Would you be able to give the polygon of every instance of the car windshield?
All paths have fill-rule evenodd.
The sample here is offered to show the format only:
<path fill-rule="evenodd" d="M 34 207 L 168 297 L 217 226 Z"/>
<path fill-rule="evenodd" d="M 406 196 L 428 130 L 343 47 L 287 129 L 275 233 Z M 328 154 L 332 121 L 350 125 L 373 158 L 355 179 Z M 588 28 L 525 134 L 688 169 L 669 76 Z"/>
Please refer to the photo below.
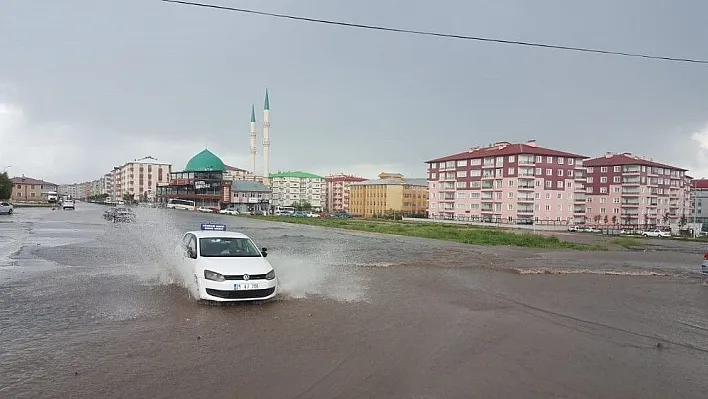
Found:
<path fill-rule="evenodd" d="M 209 238 L 200 238 L 200 255 L 203 257 L 260 257 L 261 253 L 260 252 L 250 239 L 233 237 L 209 237 Z"/>

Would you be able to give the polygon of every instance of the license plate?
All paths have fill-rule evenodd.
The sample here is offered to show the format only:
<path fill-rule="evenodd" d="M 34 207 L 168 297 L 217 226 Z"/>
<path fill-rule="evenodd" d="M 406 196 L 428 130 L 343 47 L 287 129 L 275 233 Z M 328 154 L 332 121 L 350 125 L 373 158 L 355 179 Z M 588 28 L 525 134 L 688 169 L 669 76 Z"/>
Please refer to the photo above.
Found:
<path fill-rule="evenodd" d="M 243 283 L 239 284 L 234 284 L 234 290 L 250 290 L 257 289 L 259 288 L 259 284 L 255 283 Z"/>

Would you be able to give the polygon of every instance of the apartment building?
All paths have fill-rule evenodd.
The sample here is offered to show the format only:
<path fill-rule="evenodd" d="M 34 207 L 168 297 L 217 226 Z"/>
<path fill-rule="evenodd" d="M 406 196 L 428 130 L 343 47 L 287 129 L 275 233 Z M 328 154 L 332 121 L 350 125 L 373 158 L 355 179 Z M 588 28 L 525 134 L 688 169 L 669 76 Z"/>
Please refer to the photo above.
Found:
<path fill-rule="evenodd" d="M 231 207 L 242 213 L 268 211 L 270 210 L 270 203 L 272 191 L 269 187 L 262 184 L 262 183 L 243 180 L 237 180 L 232 183 L 230 189 L 232 198 L 231 201 Z"/>
<path fill-rule="evenodd" d="M 402 174 L 392 173 L 380 173 L 377 179 L 368 180 L 350 183 L 350 197 L 349 212 L 354 216 L 369 217 L 386 215 L 391 212 L 401 213 L 408 216 L 422 216 L 428 209 L 428 181 L 424 178 L 404 178 Z"/>
<path fill-rule="evenodd" d="M 351 175 L 341 174 L 337 174 L 333 175 L 325 176 L 325 189 L 323 195 L 325 198 L 325 203 L 324 207 L 330 212 L 348 212 L 350 203 L 350 188 L 352 183 L 365 181 L 365 178 Z"/>
<path fill-rule="evenodd" d="M 13 185 L 10 201 L 41 202 L 47 202 L 47 192 L 57 192 L 58 188 L 56 184 L 37 179 L 26 177 L 24 175 L 21 177 L 13 177 L 11 180 Z"/>
<path fill-rule="evenodd" d="M 293 204 L 300 205 L 308 203 L 316 210 L 322 210 L 324 197 L 322 194 L 325 184 L 325 178 L 311 173 L 296 171 L 287 171 L 269 174 L 269 180 L 272 191 L 272 199 L 271 204 L 275 206 L 292 206 Z"/>
<path fill-rule="evenodd" d="M 233 182 L 240 181 L 247 181 L 254 182 L 263 183 L 263 177 L 254 174 L 250 172 L 243 169 L 227 165 L 225 165 L 225 170 L 223 175 L 223 179 Z"/>
<path fill-rule="evenodd" d="M 699 223 L 703 225 L 702 231 L 705 231 L 708 227 L 708 179 L 702 178 L 704 179 L 695 179 L 691 180 L 690 201 L 691 206 L 690 209 L 689 223 Z"/>
<path fill-rule="evenodd" d="M 666 225 L 686 220 L 691 212 L 690 179 L 686 174 L 686 169 L 663 164 L 627 153 L 618 154 L 607 153 L 603 156 L 585 161 L 587 172 L 586 189 L 588 222 L 603 224 L 644 225 Z"/>
<path fill-rule="evenodd" d="M 149 156 L 140 159 L 136 159 L 112 170 L 110 179 L 112 184 L 112 188 L 111 199 L 116 200 L 122 199 L 126 195 L 130 195 L 136 200 L 154 200 L 158 183 L 168 183 L 172 167 L 170 163 L 162 162 L 155 158 Z"/>
<path fill-rule="evenodd" d="M 525 143 L 498 142 L 486 147 L 475 147 L 463 152 L 428 161 L 429 218 L 492 222 L 529 223 L 551 223 L 576 224 L 585 222 L 585 171 L 583 163 L 588 157 L 568 152 L 540 147 L 532 140 Z"/>

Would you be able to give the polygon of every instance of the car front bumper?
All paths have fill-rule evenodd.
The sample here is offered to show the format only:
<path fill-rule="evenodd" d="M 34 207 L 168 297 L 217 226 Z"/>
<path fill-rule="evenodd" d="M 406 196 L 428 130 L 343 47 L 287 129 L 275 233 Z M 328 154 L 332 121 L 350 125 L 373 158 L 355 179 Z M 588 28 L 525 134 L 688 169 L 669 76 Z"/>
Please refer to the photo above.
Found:
<path fill-rule="evenodd" d="M 205 300 L 224 302 L 242 301 L 265 300 L 273 298 L 277 293 L 277 278 L 273 280 L 251 280 L 247 281 L 239 280 L 228 280 L 221 282 L 198 278 L 199 294 L 199 298 Z M 257 288 L 251 289 L 236 289 L 237 286 L 243 287 L 244 284 L 252 284 L 257 285 Z"/>
<path fill-rule="evenodd" d="M 702 264 L 701 269 L 701 273 L 704 275 L 708 276 L 708 261 L 704 261 Z"/>

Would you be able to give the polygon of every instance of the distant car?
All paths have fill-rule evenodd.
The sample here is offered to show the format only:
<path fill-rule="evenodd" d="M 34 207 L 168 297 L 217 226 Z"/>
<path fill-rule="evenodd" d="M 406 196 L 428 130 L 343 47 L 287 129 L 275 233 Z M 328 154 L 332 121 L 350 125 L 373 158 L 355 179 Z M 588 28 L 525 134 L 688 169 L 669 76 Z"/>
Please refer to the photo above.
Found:
<path fill-rule="evenodd" d="M 231 209 L 227 208 L 227 209 L 220 210 L 219 213 L 222 214 L 235 215 L 239 215 L 239 213 L 237 210 L 233 209 Z"/>
<path fill-rule="evenodd" d="M 187 231 L 175 251 L 192 274 L 198 291 L 198 299 L 221 302 L 232 301 L 250 301 L 271 299 L 276 295 L 277 281 L 274 269 L 266 259 L 267 253 L 266 248 L 259 249 L 249 237 L 241 233 L 226 231 L 226 225 L 205 223 L 201 227 L 199 231 Z"/>
<path fill-rule="evenodd" d="M 649 231 L 642 232 L 642 236 L 647 237 L 671 237 L 671 233 L 657 229 Z"/>
<path fill-rule="evenodd" d="M 62 203 L 62 209 L 66 210 L 68 209 L 75 210 L 75 201 L 72 199 L 67 199 L 69 200 L 64 200 Z"/>
<path fill-rule="evenodd" d="M 705 254 L 704 255 L 704 259 L 701 266 L 701 274 L 708 277 L 708 253 L 707 253 Z"/>
<path fill-rule="evenodd" d="M 0 214 L 6 214 L 10 215 L 13 213 L 13 209 L 14 209 L 13 205 L 8 202 L 0 202 Z"/>

